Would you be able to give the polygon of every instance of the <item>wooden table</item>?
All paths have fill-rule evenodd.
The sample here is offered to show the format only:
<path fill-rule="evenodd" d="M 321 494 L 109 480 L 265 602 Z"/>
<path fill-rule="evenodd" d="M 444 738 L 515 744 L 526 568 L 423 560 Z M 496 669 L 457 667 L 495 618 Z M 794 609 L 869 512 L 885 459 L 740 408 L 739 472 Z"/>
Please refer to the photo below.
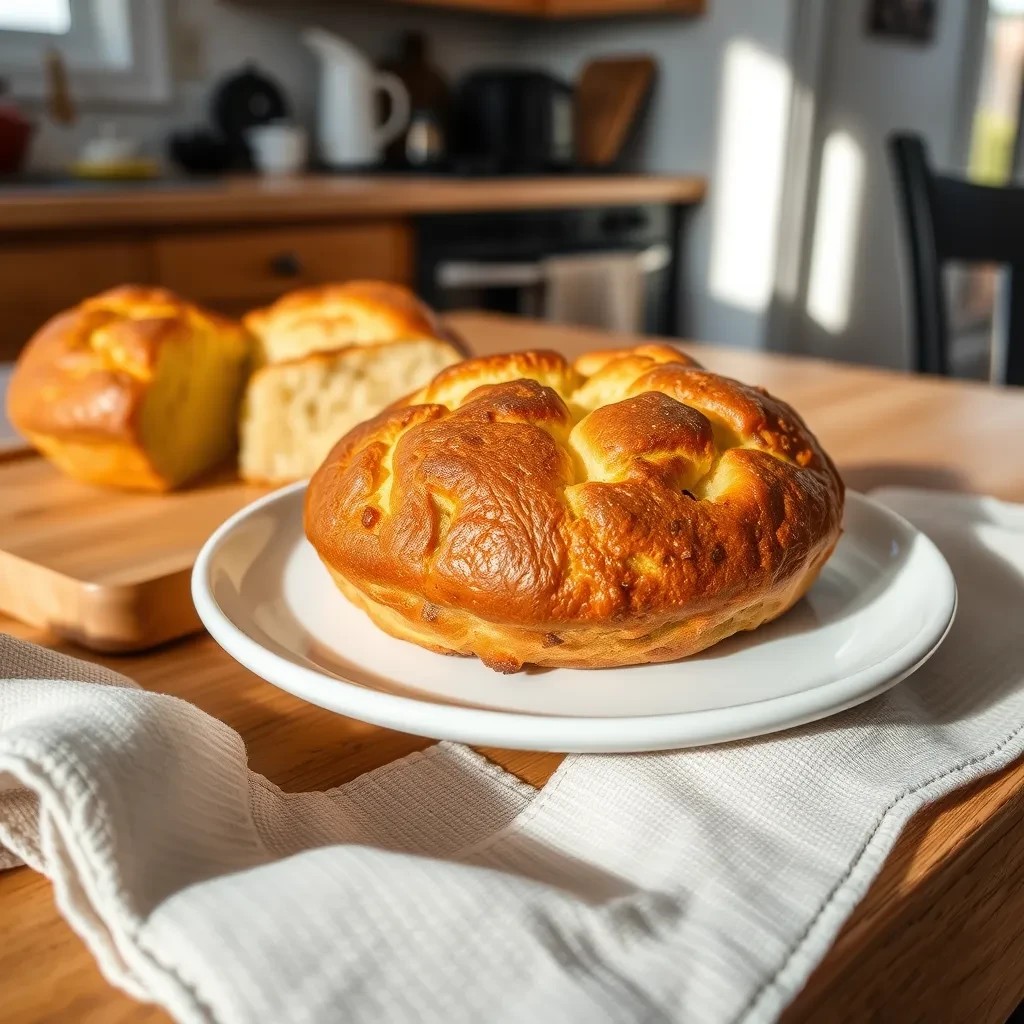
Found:
<path fill-rule="evenodd" d="M 961 1021 L 1001 1023 L 1024 996 L 1024 766 L 1024 760 L 926 809 L 911 822 L 870 892 L 845 925 L 832 950 L 784 1016 L 786 1021 Z M 860 489 L 894 482 L 981 492 L 1024 501 L 1024 394 L 816 361 L 688 345 L 710 368 L 763 384 L 798 407 L 839 462 L 849 486 Z M 201 635 L 140 656 L 96 658 L 152 689 L 182 696 L 239 731 L 248 746 L 251 767 L 288 790 L 330 788 L 431 742 L 346 719 L 304 703 L 264 683 L 233 662 L 208 638 Z M 0 1021 L 136 1022 L 168 1020 L 162 1011 L 138 1004 L 105 983 L 84 946 L 56 913 L 49 884 L 26 868 L 0 873 Z M 622 342 L 605 334 L 465 313 L 451 319 L 479 353 L 527 347 L 557 347 L 568 354 Z M 486 754 L 533 784 L 544 783 L 560 759 L 556 755 L 487 750 Z M 44 644 L 48 638 L 9 620 L 0 620 L 0 628 Z"/>

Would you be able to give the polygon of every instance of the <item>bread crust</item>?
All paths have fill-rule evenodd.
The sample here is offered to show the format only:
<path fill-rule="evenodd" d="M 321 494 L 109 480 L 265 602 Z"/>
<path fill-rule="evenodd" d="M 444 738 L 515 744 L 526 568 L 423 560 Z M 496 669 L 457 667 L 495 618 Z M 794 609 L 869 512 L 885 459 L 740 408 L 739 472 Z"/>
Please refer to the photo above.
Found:
<path fill-rule="evenodd" d="M 590 668 L 672 660 L 692 655 L 738 631 L 754 628 L 784 612 L 807 591 L 839 539 L 844 489 L 835 467 L 795 410 L 766 392 L 707 371 L 669 346 L 649 345 L 583 356 L 571 365 L 554 352 L 518 353 L 468 361 L 447 369 L 412 397 L 349 432 L 310 480 L 305 509 L 305 531 L 341 590 L 386 631 L 434 650 L 475 655 L 499 671 L 515 671 L 525 664 Z"/>
<path fill-rule="evenodd" d="M 201 334 L 231 349 L 240 370 L 248 360 L 249 341 L 240 325 L 183 300 L 167 289 L 127 285 L 106 291 L 51 319 L 31 338 L 17 361 L 8 392 L 8 416 L 15 427 L 66 471 L 88 481 L 122 487 L 162 490 L 181 482 L 163 476 L 146 447 L 142 434 L 142 411 L 164 352 Z"/>
<path fill-rule="evenodd" d="M 435 338 L 452 344 L 462 355 L 467 354 L 463 341 L 442 323 L 434 311 L 403 286 L 385 281 L 354 280 L 291 291 L 266 308 L 251 311 L 243 318 L 247 329 L 258 339 L 265 362 L 282 362 L 307 356 L 315 351 L 336 351 L 354 344 L 376 344 L 416 338 Z"/>

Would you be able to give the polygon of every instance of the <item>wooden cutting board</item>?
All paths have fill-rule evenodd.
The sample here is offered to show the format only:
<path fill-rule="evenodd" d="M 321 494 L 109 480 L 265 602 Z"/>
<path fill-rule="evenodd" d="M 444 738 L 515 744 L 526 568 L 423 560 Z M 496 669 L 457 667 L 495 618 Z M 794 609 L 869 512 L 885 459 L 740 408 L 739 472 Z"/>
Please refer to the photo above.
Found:
<path fill-rule="evenodd" d="M 164 495 L 131 493 L 97 488 L 69 479 L 33 453 L 0 458 L 0 611 L 98 651 L 127 651 L 147 648 L 202 629 L 190 597 L 190 570 L 202 544 L 222 521 L 268 490 L 225 476 L 187 490 Z"/>
<path fill-rule="evenodd" d="M 586 64 L 579 75 L 575 93 L 576 137 L 577 158 L 582 165 L 593 167 L 609 166 L 617 160 L 651 90 L 657 67 L 653 58 L 647 56 L 598 58 Z"/>

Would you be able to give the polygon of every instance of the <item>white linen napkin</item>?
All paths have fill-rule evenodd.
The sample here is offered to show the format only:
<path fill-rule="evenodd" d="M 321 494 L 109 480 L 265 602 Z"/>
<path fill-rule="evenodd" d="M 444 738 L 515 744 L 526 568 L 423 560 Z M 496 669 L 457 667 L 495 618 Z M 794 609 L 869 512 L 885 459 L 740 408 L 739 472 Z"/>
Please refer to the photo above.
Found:
<path fill-rule="evenodd" d="M 764 1021 L 774 1019 L 797 992 L 877 872 L 904 824 L 920 806 L 1024 753 L 1024 508 L 986 499 L 890 490 L 884 500 L 928 531 L 950 559 L 960 588 L 960 615 L 946 644 L 918 674 L 877 700 L 822 722 L 763 739 L 664 754 L 569 757 L 539 793 L 458 744 L 440 744 L 327 793 L 288 794 L 246 769 L 244 745 L 234 732 L 181 700 L 138 690 L 112 673 L 4 637 L 0 644 L 0 846 L 52 878 L 61 911 L 89 945 L 110 980 L 140 998 L 158 1001 L 180 1021 L 261 1022 L 666 1021 Z"/>

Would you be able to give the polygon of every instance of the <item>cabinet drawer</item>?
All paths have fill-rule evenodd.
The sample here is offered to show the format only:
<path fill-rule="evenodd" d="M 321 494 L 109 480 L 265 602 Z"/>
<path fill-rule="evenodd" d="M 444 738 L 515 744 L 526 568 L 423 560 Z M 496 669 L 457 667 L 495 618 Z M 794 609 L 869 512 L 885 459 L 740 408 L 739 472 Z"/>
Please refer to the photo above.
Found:
<path fill-rule="evenodd" d="M 106 288 L 122 284 L 147 284 L 153 280 L 151 252 L 147 241 L 62 242 L 30 242 L 0 245 L 0 304 L 14 303 L 40 306 L 54 313 Z"/>
<path fill-rule="evenodd" d="M 377 278 L 407 283 L 411 278 L 409 229 L 402 222 L 370 222 L 319 228 L 238 230 L 160 236 L 154 244 L 157 277 L 161 283 L 185 296 L 233 312 L 238 304 L 266 302 L 293 288 L 353 278 Z"/>
<path fill-rule="evenodd" d="M 49 318 L 96 293 L 121 284 L 149 284 L 153 279 L 151 251 L 146 241 L 58 242 L 42 241 L 0 245 L 0 361 L 12 359 L 36 330 Z"/>
<path fill-rule="evenodd" d="M 6 302 L 0 302 L 0 362 L 13 361 L 27 342 L 43 323 L 60 310 L 47 306 L 17 304 Z"/>

